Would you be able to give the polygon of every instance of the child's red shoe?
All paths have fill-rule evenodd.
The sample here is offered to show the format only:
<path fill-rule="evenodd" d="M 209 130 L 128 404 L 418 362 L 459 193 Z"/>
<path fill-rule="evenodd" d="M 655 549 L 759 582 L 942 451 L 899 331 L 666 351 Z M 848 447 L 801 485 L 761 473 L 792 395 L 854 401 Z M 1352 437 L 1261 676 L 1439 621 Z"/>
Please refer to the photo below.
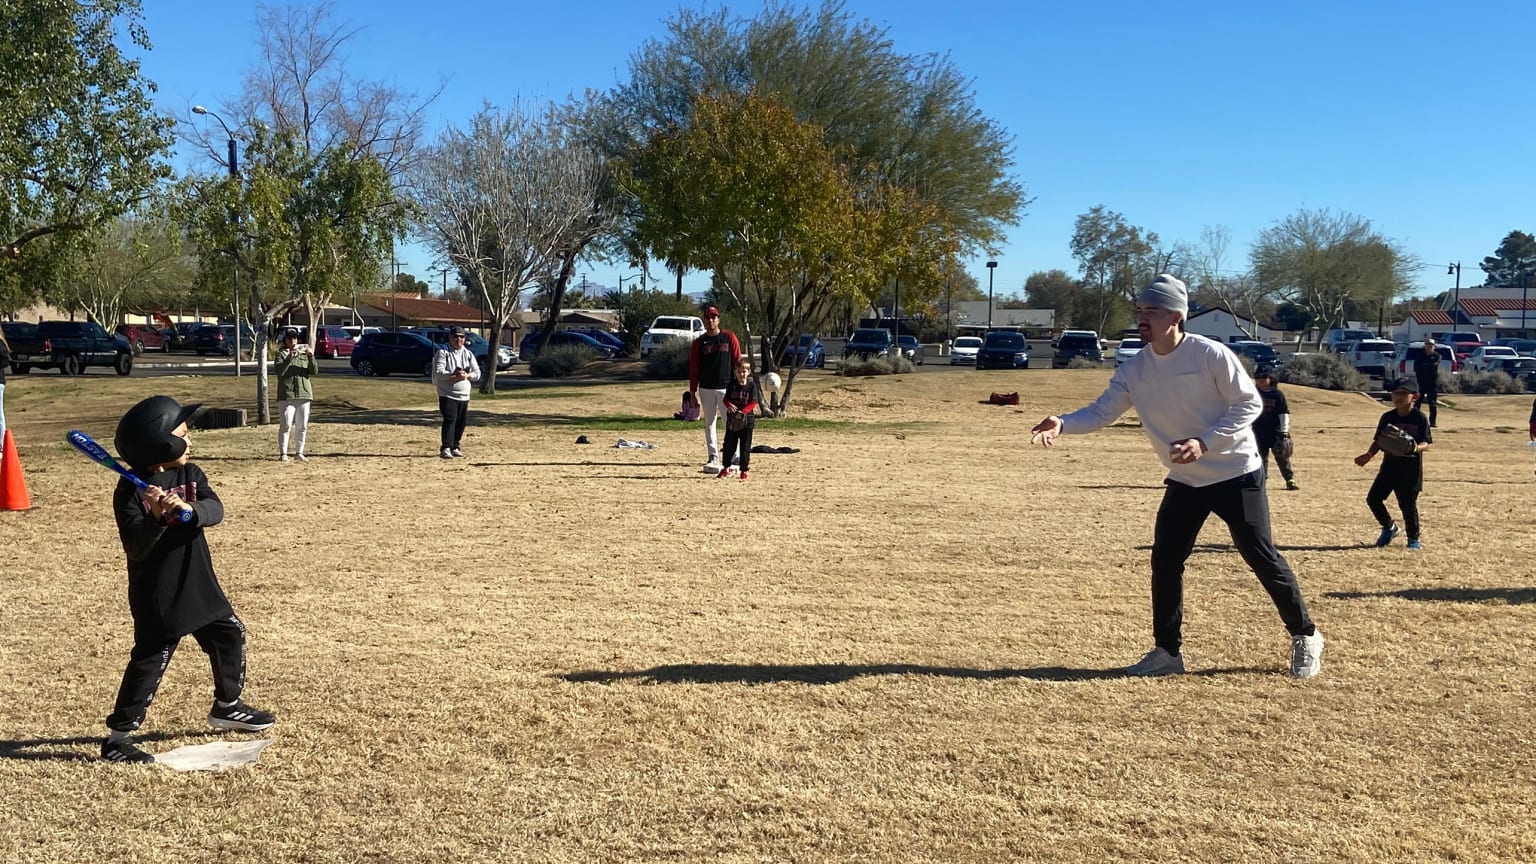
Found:
<path fill-rule="evenodd" d="M 740 480 L 745 481 L 748 479 L 748 472 L 743 470 L 740 474 Z"/>
<path fill-rule="evenodd" d="M 716 479 L 721 479 L 726 478 L 729 474 L 729 467 L 724 467 L 726 468 L 722 468 L 716 476 Z"/>

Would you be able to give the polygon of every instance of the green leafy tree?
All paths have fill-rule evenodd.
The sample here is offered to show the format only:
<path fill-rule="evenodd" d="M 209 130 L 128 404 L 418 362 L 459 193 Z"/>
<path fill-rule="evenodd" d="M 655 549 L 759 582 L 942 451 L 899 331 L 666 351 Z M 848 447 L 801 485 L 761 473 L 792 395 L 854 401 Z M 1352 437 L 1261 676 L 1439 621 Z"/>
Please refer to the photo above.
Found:
<path fill-rule="evenodd" d="M 1250 252 L 1253 273 L 1263 292 L 1305 310 L 1320 333 L 1343 324 L 1354 316 L 1377 320 L 1395 296 L 1409 287 L 1409 274 L 1418 262 L 1392 242 L 1373 231 L 1369 221 L 1354 214 L 1302 209 L 1264 230 Z"/>
<path fill-rule="evenodd" d="M 398 186 L 418 155 L 425 110 L 437 94 L 423 100 L 383 82 L 358 79 L 346 67 L 347 49 L 359 31 L 332 21 L 329 2 L 308 6 L 258 6 L 256 22 L 260 57 L 246 73 L 241 92 L 219 112 L 235 121 L 231 131 L 244 145 L 246 168 L 243 182 L 226 177 L 201 176 L 184 188 L 183 214 L 201 251 L 202 285 L 230 284 L 236 275 L 250 296 L 240 311 L 259 324 L 257 351 L 262 352 L 274 317 L 304 307 L 312 319 L 335 295 L 387 284 L 383 265 L 407 225 Z M 192 135 L 225 170 L 223 137 L 198 124 Z M 269 422 L 267 369 L 258 363 L 256 379 L 260 423 Z"/>
<path fill-rule="evenodd" d="M 1079 281 L 1062 269 L 1054 269 L 1049 271 L 1036 271 L 1027 278 L 1024 286 L 1025 298 L 1029 307 L 1039 309 L 1054 309 L 1056 313 L 1055 319 L 1058 327 L 1072 327 L 1079 326 L 1093 319 L 1083 317 L 1091 314 L 1091 303 Z"/>
<path fill-rule="evenodd" d="M 630 80 L 611 93 L 609 119 L 601 134 L 603 150 L 627 162 L 635 180 L 648 183 L 639 154 L 656 134 L 671 134 L 688 127 L 703 97 L 761 95 L 785 107 L 794 119 L 819 129 L 825 144 L 860 195 L 882 199 L 870 211 L 921 217 L 923 230 L 946 238 L 930 245 L 958 245 L 967 250 L 997 248 L 1028 202 L 1021 186 L 1011 178 L 1012 140 L 1001 127 L 976 109 L 970 81 L 946 56 L 899 54 L 884 29 L 849 16 L 841 2 L 826 2 L 814 11 L 774 2 L 753 18 L 734 17 L 730 11 L 681 11 L 668 22 L 668 36 L 644 43 L 631 62 Z M 943 295 L 943 284 L 928 261 L 915 261 L 878 274 L 893 290 L 899 279 L 903 297 L 929 303 Z M 707 267 L 702 260 L 662 257 L 667 268 L 675 273 Z M 626 231 L 636 260 L 661 254 Z M 845 320 L 858 314 L 851 300 L 841 309 Z M 882 229 L 911 233 L 894 219 Z M 654 232 L 657 213 L 646 214 Z"/>
<path fill-rule="evenodd" d="M 139 63 L 125 56 L 122 45 L 150 49 L 137 0 L 96 0 L 90 3 L 55 0 L 0 0 L 0 70 L 4 70 L 5 109 L 0 112 L 0 306 L 15 308 L 24 298 L 26 283 L 57 271 L 80 246 L 84 233 L 134 209 L 172 175 L 166 161 L 173 123 L 155 110 L 150 98 L 155 86 L 141 75 Z"/>
<path fill-rule="evenodd" d="M 165 218 L 146 211 L 123 215 L 85 233 L 76 265 L 51 295 L 52 302 L 61 308 L 82 310 L 108 330 L 115 328 L 124 312 L 145 313 L 162 310 L 183 291 L 193 276 L 193 264 L 181 249 L 179 228 Z"/>
<path fill-rule="evenodd" d="M 940 264 L 953 254 L 955 243 L 932 209 L 903 187 L 863 187 L 853 182 L 816 127 L 797 121 L 786 108 L 767 98 L 729 95 L 700 97 L 687 127 L 654 135 L 631 176 L 638 213 L 634 231 L 639 243 L 666 261 L 686 260 L 713 273 L 714 290 L 730 298 L 726 306 L 741 312 L 749 342 L 754 324 L 760 328 L 764 366 L 772 370 L 791 338 L 815 329 L 842 299 L 854 298 L 861 305 L 872 301 L 888 278 L 914 284 L 942 285 Z M 784 398 L 787 402 L 796 370 L 792 369 Z"/>
<path fill-rule="evenodd" d="M 244 297 L 241 317 L 257 323 L 256 356 L 262 356 L 275 319 L 295 309 L 306 308 L 310 321 L 331 296 L 359 285 L 379 284 L 384 280 L 383 263 L 396 240 L 404 235 L 405 214 L 383 165 L 375 158 L 343 146 L 309 153 L 291 133 L 270 133 L 259 127 L 249 142 L 243 177 L 221 175 L 188 177 L 179 191 L 176 212 L 199 252 L 199 280 L 209 292 L 238 280 Z M 265 364 L 257 364 L 257 400 L 260 423 L 271 422 Z"/>
<path fill-rule="evenodd" d="M 399 273 L 393 279 L 391 289 L 394 293 L 405 294 L 410 294 L 422 297 L 431 296 L 431 286 L 411 273 Z"/>
<path fill-rule="evenodd" d="M 1138 288 L 1163 269 L 1168 257 L 1158 254 L 1158 235 L 1127 223 L 1123 215 L 1099 205 L 1077 218 L 1071 243 L 1072 254 L 1078 262 L 1084 285 L 1092 298 L 1095 329 L 1101 333 L 1120 328 L 1129 321 L 1131 306 Z"/>
<path fill-rule="evenodd" d="M 1493 288 L 1519 288 L 1526 277 L 1536 275 L 1536 237 L 1523 231 L 1515 230 L 1506 235 L 1493 255 L 1484 258 L 1479 265 L 1485 273 L 1485 286 Z"/>

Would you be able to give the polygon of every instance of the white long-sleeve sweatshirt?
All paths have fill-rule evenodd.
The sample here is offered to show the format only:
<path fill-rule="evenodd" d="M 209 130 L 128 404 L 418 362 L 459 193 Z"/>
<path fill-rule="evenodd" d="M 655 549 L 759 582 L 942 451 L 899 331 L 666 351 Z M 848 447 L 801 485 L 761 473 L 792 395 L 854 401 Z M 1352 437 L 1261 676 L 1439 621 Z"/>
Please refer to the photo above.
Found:
<path fill-rule="evenodd" d="M 469 401 L 471 393 L 471 383 L 480 381 L 481 371 L 473 354 L 467 347 L 456 350 L 441 348 L 434 353 L 432 379 L 439 396 L 445 397 L 459 401 Z M 450 376 L 460 368 L 469 370 L 468 380 L 453 381 Z"/>
<path fill-rule="evenodd" d="M 1252 425 L 1263 409 L 1257 388 L 1232 351 L 1205 337 L 1187 334 L 1169 355 L 1158 355 L 1150 345 L 1116 369 L 1106 390 L 1093 404 L 1061 417 L 1063 434 L 1084 434 L 1104 427 L 1134 407 L 1153 448 L 1168 470 L 1168 479 L 1199 488 L 1242 476 L 1262 467 Z M 1169 451 L 1174 442 L 1196 437 L 1203 441 L 1207 451 L 1193 463 L 1173 464 Z"/>

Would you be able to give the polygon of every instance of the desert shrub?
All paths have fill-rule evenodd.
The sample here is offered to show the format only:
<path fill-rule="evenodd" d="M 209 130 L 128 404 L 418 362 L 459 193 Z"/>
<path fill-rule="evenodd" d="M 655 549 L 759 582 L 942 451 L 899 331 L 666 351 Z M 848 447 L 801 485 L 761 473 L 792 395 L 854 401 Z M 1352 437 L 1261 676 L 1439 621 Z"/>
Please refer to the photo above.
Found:
<path fill-rule="evenodd" d="M 586 346 L 578 345 L 567 345 L 548 348 L 533 359 L 528 366 L 531 377 L 548 378 L 567 377 L 599 359 L 596 353 Z"/>
<path fill-rule="evenodd" d="M 1296 355 L 1279 371 L 1280 382 L 1331 390 L 1363 390 L 1367 384 L 1368 379 L 1348 362 L 1336 355 L 1319 353 Z"/>
<path fill-rule="evenodd" d="M 843 360 L 840 368 L 841 374 L 848 377 L 882 375 L 912 373 L 915 368 L 912 362 L 903 356 L 879 357 L 867 359 L 852 357 Z"/>
<path fill-rule="evenodd" d="M 1459 376 L 1455 376 L 1454 391 L 1447 391 L 1442 379 L 1441 392 L 1456 392 L 1470 394 L 1522 394 L 1525 390 L 1522 382 L 1501 371 L 1463 371 Z"/>
<path fill-rule="evenodd" d="M 1093 361 L 1083 357 L 1074 357 L 1069 360 L 1066 368 L 1071 369 L 1092 369 L 1101 368 L 1103 364 L 1100 362 Z"/>
<path fill-rule="evenodd" d="M 658 346 L 652 348 L 646 360 L 648 377 L 670 380 L 687 380 L 689 373 L 689 354 L 692 343 L 686 339 L 671 339 Z"/>

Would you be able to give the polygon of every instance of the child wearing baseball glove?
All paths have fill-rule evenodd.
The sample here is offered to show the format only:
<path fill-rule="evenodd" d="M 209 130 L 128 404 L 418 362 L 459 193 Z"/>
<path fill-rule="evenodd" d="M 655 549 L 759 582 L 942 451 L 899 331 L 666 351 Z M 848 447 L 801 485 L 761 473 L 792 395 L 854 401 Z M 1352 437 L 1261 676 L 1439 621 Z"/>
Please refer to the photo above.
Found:
<path fill-rule="evenodd" d="M 241 701 L 245 672 L 245 631 L 216 579 L 204 530 L 223 521 L 224 508 L 201 468 L 189 462 L 188 422 L 200 406 L 183 406 L 168 396 L 153 396 L 134 405 L 119 422 L 114 440 L 119 455 L 150 488 L 142 491 L 126 478 L 120 479 L 113 498 L 116 521 L 127 560 L 129 605 L 134 625 L 134 645 L 107 726 L 110 731 L 101 751 L 103 760 L 144 764 L 155 759 L 135 745 L 130 734 L 139 728 L 181 638 L 190 634 L 212 661 L 215 698 L 207 719 L 212 728 L 260 731 L 273 726 L 276 717 Z M 184 522 L 178 517 L 181 510 L 191 510 L 194 518 Z"/>
<path fill-rule="evenodd" d="M 1363 468 L 1379 451 L 1385 454 L 1378 474 L 1368 493 L 1367 504 L 1382 529 L 1375 546 L 1387 546 L 1400 532 L 1399 526 L 1393 521 L 1384 503 L 1389 494 L 1395 495 L 1406 527 L 1409 549 L 1420 549 L 1420 522 L 1416 500 L 1422 489 L 1423 471 L 1421 454 L 1432 445 L 1431 428 L 1427 417 L 1413 405 L 1416 391 L 1409 378 L 1403 377 L 1389 382 L 1390 397 L 1394 407 L 1379 419 L 1375 436 L 1368 450 L 1354 459 L 1355 463 Z"/>
<path fill-rule="evenodd" d="M 1294 446 L 1290 435 L 1288 402 L 1278 386 L 1274 369 L 1269 366 L 1259 366 L 1253 376 L 1262 401 L 1262 412 L 1253 425 L 1261 459 L 1267 473 L 1269 456 L 1272 452 L 1288 491 L 1294 491 L 1299 489 L 1291 462 Z"/>

